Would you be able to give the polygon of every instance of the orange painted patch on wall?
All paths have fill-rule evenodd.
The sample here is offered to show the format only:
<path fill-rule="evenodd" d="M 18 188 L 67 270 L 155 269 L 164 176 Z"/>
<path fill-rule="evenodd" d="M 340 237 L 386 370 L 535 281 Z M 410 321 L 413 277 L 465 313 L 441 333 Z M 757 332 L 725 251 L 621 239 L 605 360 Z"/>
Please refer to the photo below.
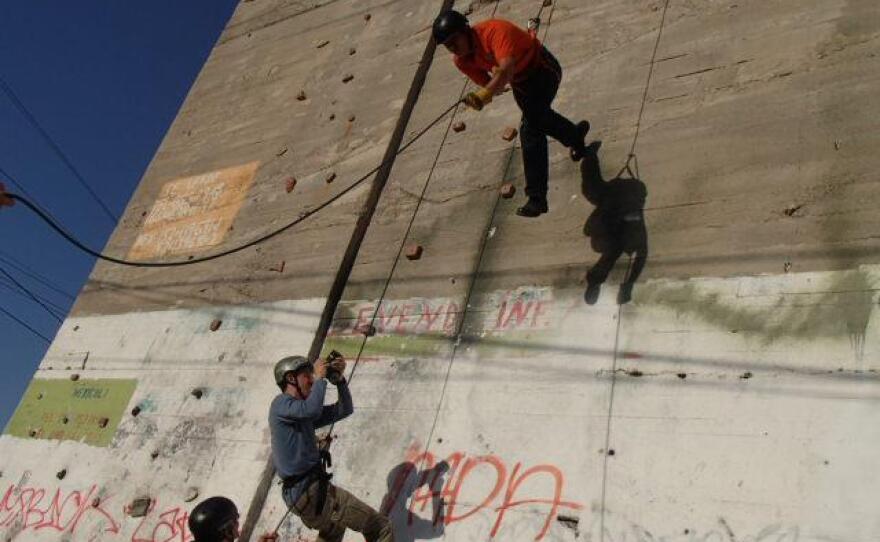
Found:
<path fill-rule="evenodd" d="M 145 220 L 140 233 L 128 254 L 129 259 L 148 259 L 172 254 L 187 253 L 219 244 L 223 241 L 240 209 L 247 193 L 253 182 L 260 162 L 255 161 L 249 163 L 195 176 L 176 179 L 165 184 Z"/>

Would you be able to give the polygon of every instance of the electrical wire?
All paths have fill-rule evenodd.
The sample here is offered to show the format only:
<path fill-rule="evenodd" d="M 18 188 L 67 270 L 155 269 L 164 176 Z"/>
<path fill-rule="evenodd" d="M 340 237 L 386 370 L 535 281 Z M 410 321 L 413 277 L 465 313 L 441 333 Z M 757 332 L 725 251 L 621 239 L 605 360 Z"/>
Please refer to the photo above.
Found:
<path fill-rule="evenodd" d="M 28 277 L 67 299 L 71 301 L 75 301 L 75 296 L 67 291 L 59 284 L 34 270 L 25 264 L 17 260 L 1 249 L 0 250 L 0 261 L 15 269 L 20 273 Z"/>
<path fill-rule="evenodd" d="M 59 323 L 63 320 L 54 312 L 33 293 L 26 287 L 19 282 L 0 265 L 0 273 L 15 285 L 19 290 L 23 292 L 43 309 Z"/>
<path fill-rule="evenodd" d="M 32 327 L 28 324 L 17 317 L 12 313 L 0 305 L 0 313 L 2 313 L 15 322 L 46 342 L 48 344 L 52 343 L 48 338 Z"/>
<path fill-rule="evenodd" d="M 16 287 L 11 282 L 0 280 L 0 285 L 19 297 L 25 298 L 30 300 L 29 296 Z M 42 296 L 37 295 L 38 298 L 49 306 L 53 313 L 59 317 L 63 317 L 66 311 L 61 307 Z"/>
<path fill-rule="evenodd" d="M 302 213 L 294 220 L 279 228 L 241 245 L 210 255 L 199 258 L 166 262 L 147 262 L 127 260 L 106 255 L 88 247 L 56 222 L 46 213 L 24 196 L 13 193 L 6 193 L 7 197 L 20 202 L 39 217 L 52 229 L 79 250 L 101 260 L 124 266 L 153 268 L 185 266 L 210 261 L 236 253 L 264 242 L 284 232 L 327 207 L 339 199 L 369 178 L 383 167 L 383 162 L 359 178 L 346 188 L 314 208 Z M 393 155 L 398 156 L 419 139 L 461 103 L 457 101 L 418 132 Z"/>
<path fill-rule="evenodd" d="M 29 198 L 33 203 L 39 207 L 56 222 L 63 227 L 65 226 L 60 220 L 47 210 L 45 206 L 39 204 L 34 196 L 28 192 L 23 185 L 4 168 L 0 165 L 0 178 L 7 180 L 14 186 L 24 195 Z"/>
<path fill-rule="evenodd" d="M 0 88 L 7 96 L 13 104 L 19 111 L 40 134 L 53 151 L 72 173 L 79 183 L 99 205 L 108 218 L 112 220 L 114 224 L 120 219 L 114 214 L 64 153 L 59 146 L 42 126 L 35 117 L 21 101 L 2 76 L 0 76 Z"/>

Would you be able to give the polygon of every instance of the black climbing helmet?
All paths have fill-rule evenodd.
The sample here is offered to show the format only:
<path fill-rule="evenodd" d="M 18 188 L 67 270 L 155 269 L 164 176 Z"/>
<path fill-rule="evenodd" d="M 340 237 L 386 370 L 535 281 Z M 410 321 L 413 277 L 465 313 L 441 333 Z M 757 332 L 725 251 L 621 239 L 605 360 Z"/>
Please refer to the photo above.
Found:
<path fill-rule="evenodd" d="M 227 498 L 220 496 L 216 496 L 207 499 L 198 504 L 192 511 L 189 517 L 188 526 L 194 538 L 194 542 L 224 542 L 232 540 L 234 523 L 239 519 L 238 510 L 233 502 Z"/>
<path fill-rule="evenodd" d="M 462 14 L 453 10 L 446 10 L 439 14 L 434 21 L 432 29 L 433 38 L 437 44 L 443 44 L 449 40 L 453 35 L 469 28 L 469 23 L 467 18 Z"/>

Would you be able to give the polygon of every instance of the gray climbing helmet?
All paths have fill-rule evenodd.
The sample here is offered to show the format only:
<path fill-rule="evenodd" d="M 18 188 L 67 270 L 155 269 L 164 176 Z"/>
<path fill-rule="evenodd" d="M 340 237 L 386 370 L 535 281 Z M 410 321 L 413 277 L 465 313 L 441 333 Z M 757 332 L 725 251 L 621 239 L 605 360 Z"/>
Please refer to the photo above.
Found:
<path fill-rule="evenodd" d="M 284 358 L 277 362 L 274 368 L 274 373 L 276 384 L 283 389 L 285 382 L 285 375 L 290 372 L 297 372 L 305 368 L 311 368 L 312 364 L 308 359 L 302 356 L 290 356 Z"/>

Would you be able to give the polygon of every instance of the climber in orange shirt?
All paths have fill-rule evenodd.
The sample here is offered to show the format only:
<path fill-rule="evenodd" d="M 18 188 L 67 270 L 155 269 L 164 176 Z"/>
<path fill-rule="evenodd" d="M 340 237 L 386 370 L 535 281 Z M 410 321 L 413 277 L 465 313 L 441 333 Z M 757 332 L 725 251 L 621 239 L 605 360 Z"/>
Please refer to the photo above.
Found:
<path fill-rule="evenodd" d="M 465 96 L 464 103 L 478 112 L 508 85 L 512 87 L 514 98 L 522 113 L 520 133 L 528 202 L 516 210 L 519 216 L 535 217 L 548 211 L 547 197 L 548 187 L 548 135 L 569 148 L 571 158 L 578 162 L 586 152 L 585 138 L 590 126 L 585 120 L 575 124 L 552 109 L 551 105 L 560 84 L 562 73 L 559 63 L 534 35 L 506 20 L 493 19 L 470 25 L 465 15 L 449 9 L 438 16 L 433 23 L 433 37 L 438 44 L 443 44 L 454 56 L 453 61 L 458 68 L 481 88 Z"/>

